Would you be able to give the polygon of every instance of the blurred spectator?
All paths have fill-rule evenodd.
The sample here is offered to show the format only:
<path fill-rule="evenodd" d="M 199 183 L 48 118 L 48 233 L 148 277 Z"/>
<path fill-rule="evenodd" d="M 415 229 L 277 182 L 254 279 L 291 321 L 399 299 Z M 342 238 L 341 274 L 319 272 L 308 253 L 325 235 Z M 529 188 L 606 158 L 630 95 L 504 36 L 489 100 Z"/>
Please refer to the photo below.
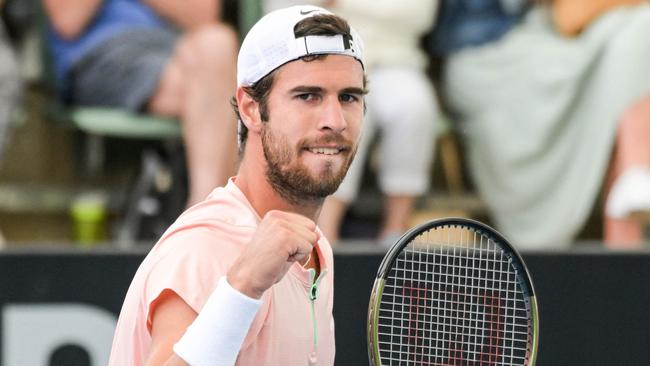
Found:
<path fill-rule="evenodd" d="M 22 88 L 22 84 L 19 75 L 19 71 L 18 64 L 15 53 L 5 31 L 4 22 L 0 23 L 0 166 L 2 165 L 6 146 L 9 141 L 11 126 L 15 112 L 19 104 Z M 5 247 L 5 241 L 0 227 L 0 248 Z M 3 10 L 4 1 L 0 1 L 0 10 Z"/>
<path fill-rule="evenodd" d="M 135 112 L 147 112 L 155 115 L 177 117 L 182 123 L 189 175 L 189 190 L 188 205 L 199 202 L 214 188 L 225 184 L 228 177 L 234 174 L 236 162 L 236 121 L 229 104 L 229 97 L 235 86 L 235 61 L 239 43 L 235 31 L 221 21 L 222 4 L 220 0 L 167 1 L 162 0 L 43 0 L 51 24 L 48 40 L 53 58 L 60 93 L 63 99 L 73 105 L 119 107 Z"/>
<path fill-rule="evenodd" d="M 0 23 L 0 165 L 2 164 L 4 151 L 8 142 L 13 117 L 20 100 L 22 88 L 22 83 L 19 74 L 19 69 L 16 54 L 9 40 L 3 23 Z M 0 9 L 2 9 L 3 2 L 0 0 Z"/>
<path fill-rule="evenodd" d="M 650 37 L 650 5 L 615 6 L 630 0 L 610 1 L 606 10 L 600 1 L 582 1 L 582 7 L 564 6 L 564 0 L 532 5 L 520 0 L 444 0 L 436 27 L 431 36 L 430 50 L 433 55 L 446 57 L 441 83 L 441 93 L 465 137 L 470 171 L 500 230 L 515 243 L 524 248 L 565 247 L 575 239 L 584 225 L 602 190 L 606 194 L 603 237 L 608 245 L 639 245 L 643 239 L 643 223 L 631 216 L 650 211 Z M 592 18 L 585 19 L 580 13 L 562 14 L 567 10 L 590 13 Z M 581 24 L 565 25 L 567 19 L 580 20 Z M 598 11 L 589 10 L 590 5 L 600 7 Z"/>
<path fill-rule="evenodd" d="M 364 40 L 367 70 L 370 86 L 370 93 L 366 98 L 368 107 L 362 136 L 356 157 L 338 191 L 326 200 L 319 218 L 319 225 L 332 244 L 338 241 L 340 226 L 348 205 L 357 197 L 364 166 L 374 134 L 380 131 L 380 162 L 379 183 L 384 196 L 384 217 L 379 236 L 382 245 L 389 246 L 406 230 L 417 198 L 428 191 L 430 173 L 435 141 L 435 123 L 438 112 L 434 91 L 425 71 L 426 57 L 420 46 L 421 37 L 431 28 L 438 2 L 434 0 L 383 1 L 359 0 L 332 0 L 316 2 L 312 1 L 314 5 L 328 6 L 336 13 L 347 19 L 359 32 Z M 267 0 L 267 11 L 290 4 L 280 0 Z"/>

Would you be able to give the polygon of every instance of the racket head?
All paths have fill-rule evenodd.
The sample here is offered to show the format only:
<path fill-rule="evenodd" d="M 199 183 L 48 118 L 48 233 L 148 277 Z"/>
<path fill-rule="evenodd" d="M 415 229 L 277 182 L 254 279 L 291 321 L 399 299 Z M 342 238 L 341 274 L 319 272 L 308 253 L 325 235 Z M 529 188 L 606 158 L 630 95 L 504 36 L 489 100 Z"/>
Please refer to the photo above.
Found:
<path fill-rule="evenodd" d="M 370 365 L 401 365 L 422 364 L 445 365 L 511 365 L 532 366 L 536 363 L 539 334 L 539 316 L 534 287 L 528 270 L 522 257 L 508 241 L 494 229 L 480 222 L 464 218 L 443 218 L 422 224 L 405 233 L 390 249 L 381 262 L 369 301 L 367 331 Z M 506 282 L 502 281 L 505 272 Z M 496 283 L 500 288 L 494 289 Z"/>

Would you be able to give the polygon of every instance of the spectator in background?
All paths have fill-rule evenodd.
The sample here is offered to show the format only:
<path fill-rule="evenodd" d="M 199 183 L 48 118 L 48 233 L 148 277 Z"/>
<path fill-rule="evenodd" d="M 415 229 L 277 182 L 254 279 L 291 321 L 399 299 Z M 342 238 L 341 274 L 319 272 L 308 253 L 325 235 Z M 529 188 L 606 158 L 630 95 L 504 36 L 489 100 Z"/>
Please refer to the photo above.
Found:
<path fill-rule="evenodd" d="M 531 248 L 565 247 L 575 239 L 588 217 L 601 190 L 605 193 L 604 238 L 609 246 L 638 245 L 643 241 L 643 223 L 633 217 L 637 214 L 650 212 L 650 37 L 650 4 L 620 8 L 612 1 L 609 8 L 594 12 L 587 10 L 593 6 L 601 7 L 603 2 L 585 1 L 576 7 L 564 5 L 572 1 L 556 0 L 547 4 L 533 4 L 519 0 L 458 0 L 444 1 L 431 39 L 430 50 L 433 55 L 446 57 L 441 80 L 441 93 L 465 137 L 470 171 L 500 230 L 520 247 Z M 562 24 L 565 19 L 582 18 L 583 12 L 593 14 L 579 26 Z M 566 10 L 574 11 L 567 18 Z"/>
<path fill-rule="evenodd" d="M 19 75 L 19 69 L 16 56 L 5 30 L 4 21 L 0 25 L 0 166 L 3 164 L 4 152 L 9 139 L 11 128 L 12 119 L 20 100 L 22 89 L 22 84 Z M 5 240 L 0 227 L 0 248 L 4 248 Z M 3 10 L 4 1 L 0 0 L 0 10 Z"/>
<path fill-rule="evenodd" d="M 48 40 L 62 97 L 73 105 L 119 107 L 135 112 L 145 112 L 160 116 L 177 117 L 182 125 L 189 175 L 189 189 L 188 206 L 199 202 L 215 187 L 222 186 L 235 171 L 236 161 L 236 122 L 228 101 L 235 84 L 235 67 L 238 39 L 235 30 L 221 22 L 221 0 L 164 1 L 160 0 L 43 0 L 51 25 Z"/>
<path fill-rule="evenodd" d="M 22 83 L 19 76 L 20 72 L 18 66 L 17 57 L 5 29 L 4 23 L 0 23 L 0 165 L 2 164 L 4 151 L 6 147 L 9 137 L 12 118 L 19 104 L 20 98 L 22 94 Z M 0 0 L 0 11 L 4 2 Z"/>
<path fill-rule="evenodd" d="M 372 91 L 367 97 L 367 114 L 357 156 L 337 192 L 326 200 L 319 218 L 319 225 L 328 239 L 333 243 L 338 242 L 340 226 L 348 206 L 357 196 L 362 179 L 363 168 L 375 133 L 380 130 L 380 160 L 379 183 L 384 196 L 384 216 L 379 238 L 382 245 L 388 247 L 407 229 L 417 198 L 427 192 L 435 142 L 435 123 L 438 112 L 437 101 L 430 81 L 426 73 L 426 55 L 420 47 L 421 36 L 431 28 L 438 2 L 434 0 L 380 1 L 372 0 L 328 0 L 330 1 L 311 1 L 317 5 L 326 6 L 355 25 L 365 42 L 366 66 Z M 267 0 L 267 11 L 293 3 L 281 0 Z"/>

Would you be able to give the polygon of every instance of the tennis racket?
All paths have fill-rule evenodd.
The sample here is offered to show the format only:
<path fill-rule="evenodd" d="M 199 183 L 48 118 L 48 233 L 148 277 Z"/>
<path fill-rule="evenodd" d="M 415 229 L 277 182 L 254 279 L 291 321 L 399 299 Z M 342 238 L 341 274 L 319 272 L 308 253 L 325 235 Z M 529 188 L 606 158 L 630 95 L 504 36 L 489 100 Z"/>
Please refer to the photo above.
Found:
<path fill-rule="evenodd" d="M 432 221 L 414 228 L 402 236 L 384 257 L 375 280 L 369 303 L 367 336 L 370 364 L 374 366 L 397 365 L 483 366 L 502 365 L 533 366 L 536 362 L 539 323 L 537 305 L 532 283 L 522 258 L 508 242 L 496 231 L 480 222 L 459 218 L 449 218 Z"/>

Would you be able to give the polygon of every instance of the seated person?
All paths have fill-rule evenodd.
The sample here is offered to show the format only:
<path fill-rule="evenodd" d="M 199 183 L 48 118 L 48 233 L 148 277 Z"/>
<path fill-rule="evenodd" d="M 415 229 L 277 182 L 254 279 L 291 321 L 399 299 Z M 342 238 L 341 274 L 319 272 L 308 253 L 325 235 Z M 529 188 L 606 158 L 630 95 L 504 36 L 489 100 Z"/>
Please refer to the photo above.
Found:
<path fill-rule="evenodd" d="M 650 212 L 650 44 L 646 41 L 650 30 L 650 4 L 611 8 L 582 27 L 582 31 L 571 35 L 559 32 L 556 9 L 564 0 L 554 0 L 550 5 L 519 0 L 460 0 L 444 2 L 436 28 L 432 34 L 430 48 L 431 54 L 445 57 L 441 86 L 441 92 L 466 140 L 469 167 L 477 187 L 488 206 L 498 228 L 518 246 L 526 248 L 566 247 L 575 240 L 597 201 L 600 192 L 605 192 L 604 239 L 609 246 L 638 246 L 643 240 L 643 223 L 637 214 Z"/>
<path fill-rule="evenodd" d="M 123 108 L 133 112 L 146 112 L 157 116 L 176 117 L 182 125 L 183 136 L 187 157 L 189 189 L 188 206 L 201 201 L 217 186 L 222 186 L 235 171 L 237 150 L 236 143 L 236 121 L 229 104 L 229 98 L 235 84 L 235 64 L 238 42 L 236 31 L 221 22 L 222 3 L 218 0 L 196 0 L 179 2 L 156 0 L 44 0 L 46 12 L 50 21 L 48 41 L 53 58 L 60 94 L 67 103 L 79 106 L 99 106 Z"/>
<path fill-rule="evenodd" d="M 19 69 L 17 57 L 15 51 L 5 30 L 4 24 L 0 23 L 0 166 L 2 166 L 5 150 L 10 137 L 11 127 L 13 115 L 17 108 L 21 99 L 22 91 L 22 81 L 19 75 Z M 0 0 L 0 7 L 3 5 Z"/>
<path fill-rule="evenodd" d="M 10 139 L 12 119 L 15 111 L 19 104 L 22 92 L 22 84 L 19 73 L 18 61 L 14 49 L 13 49 L 3 23 L 0 23 L 0 167 L 2 167 L 5 156 L 5 150 Z M 2 228 L 0 225 L 0 250 L 5 246 L 5 239 L 2 233 Z M 4 4 L 0 0 L 0 10 L 4 10 L 2 8 Z"/>

